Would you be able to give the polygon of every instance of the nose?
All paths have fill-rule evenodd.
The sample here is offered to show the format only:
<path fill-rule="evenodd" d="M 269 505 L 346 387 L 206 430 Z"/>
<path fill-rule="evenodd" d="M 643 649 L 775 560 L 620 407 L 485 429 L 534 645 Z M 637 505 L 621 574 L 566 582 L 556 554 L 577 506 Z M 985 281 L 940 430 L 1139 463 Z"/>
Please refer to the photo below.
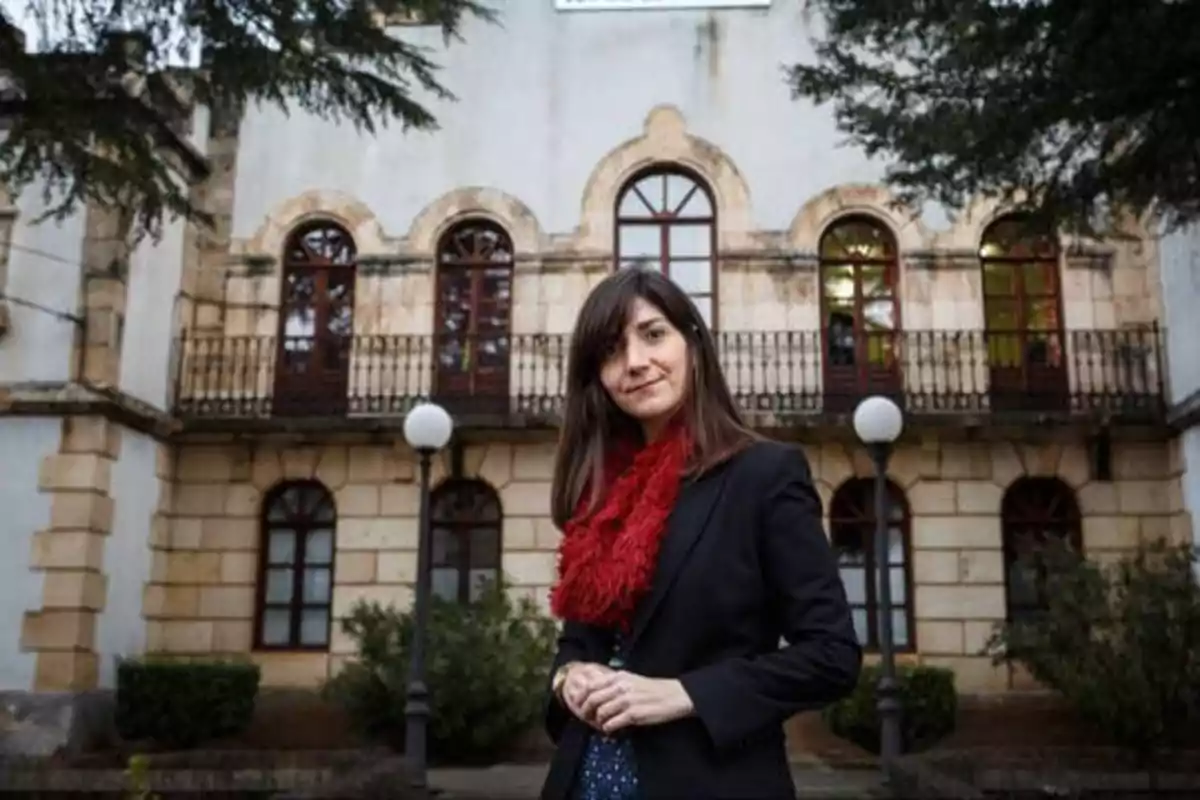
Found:
<path fill-rule="evenodd" d="M 646 371 L 650 365 L 649 353 L 646 347 L 641 343 L 635 340 L 629 343 L 627 346 L 625 355 L 626 367 L 627 372 L 632 375 L 638 375 Z"/>

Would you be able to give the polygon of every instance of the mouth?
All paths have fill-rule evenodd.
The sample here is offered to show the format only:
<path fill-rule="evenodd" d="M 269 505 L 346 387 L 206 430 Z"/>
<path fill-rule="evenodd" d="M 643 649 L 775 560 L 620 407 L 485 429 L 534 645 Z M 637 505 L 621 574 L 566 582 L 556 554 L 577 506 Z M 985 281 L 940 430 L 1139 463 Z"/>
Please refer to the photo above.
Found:
<path fill-rule="evenodd" d="M 662 382 L 664 378 L 660 377 L 638 385 L 627 390 L 625 393 L 629 395 L 633 395 L 655 386 Z"/>

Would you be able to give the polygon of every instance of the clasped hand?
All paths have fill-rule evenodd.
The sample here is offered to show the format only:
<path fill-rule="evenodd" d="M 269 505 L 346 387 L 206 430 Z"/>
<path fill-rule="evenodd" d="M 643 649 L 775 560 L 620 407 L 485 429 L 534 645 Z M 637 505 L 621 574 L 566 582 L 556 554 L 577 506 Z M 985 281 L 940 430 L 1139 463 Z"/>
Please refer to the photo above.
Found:
<path fill-rule="evenodd" d="M 563 702 L 574 715 L 596 729 L 608 734 L 635 725 L 656 725 L 689 716 L 695 711 L 692 702 L 679 680 L 651 678 L 593 663 L 580 663 L 569 668 L 561 692 Z"/>

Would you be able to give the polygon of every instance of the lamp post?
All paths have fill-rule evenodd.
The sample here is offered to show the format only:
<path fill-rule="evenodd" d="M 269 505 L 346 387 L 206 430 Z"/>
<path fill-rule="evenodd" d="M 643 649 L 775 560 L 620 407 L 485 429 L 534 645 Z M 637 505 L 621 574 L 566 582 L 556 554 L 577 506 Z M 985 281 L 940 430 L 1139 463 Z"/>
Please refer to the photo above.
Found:
<path fill-rule="evenodd" d="M 404 421 L 403 430 L 406 441 L 419 454 L 420 496 L 418 558 L 409 672 L 405 704 L 405 753 L 413 786 L 425 789 L 427 781 L 427 725 L 430 712 L 428 687 L 425 678 L 425 650 L 428 622 L 428 610 L 431 585 L 430 563 L 431 557 L 430 476 L 432 456 L 449 442 L 453 429 L 453 421 L 445 409 L 435 403 L 420 403 L 410 410 Z"/>
<path fill-rule="evenodd" d="M 896 403 L 884 396 L 871 396 L 860 402 L 853 415 L 853 426 L 858 437 L 866 446 L 874 465 L 875 475 L 874 515 L 875 519 L 874 541 L 876 582 L 879 594 L 879 626 L 881 673 L 877 689 L 877 705 L 880 722 L 881 761 L 886 781 L 890 769 L 901 748 L 900 716 L 901 711 L 895 672 L 894 639 L 889 561 L 887 484 L 886 480 L 887 466 L 893 445 L 903 430 L 903 413 Z"/>

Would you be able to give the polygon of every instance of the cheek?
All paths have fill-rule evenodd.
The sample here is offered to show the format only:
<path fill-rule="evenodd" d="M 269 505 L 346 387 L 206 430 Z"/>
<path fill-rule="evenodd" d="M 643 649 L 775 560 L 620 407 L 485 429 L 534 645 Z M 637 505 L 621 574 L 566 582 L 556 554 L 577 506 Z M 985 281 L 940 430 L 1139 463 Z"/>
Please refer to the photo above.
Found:
<path fill-rule="evenodd" d="M 602 386 L 609 396 L 615 400 L 619 393 L 617 391 L 623 371 L 620 365 L 610 363 L 604 365 L 601 369 L 599 377 Z"/>

